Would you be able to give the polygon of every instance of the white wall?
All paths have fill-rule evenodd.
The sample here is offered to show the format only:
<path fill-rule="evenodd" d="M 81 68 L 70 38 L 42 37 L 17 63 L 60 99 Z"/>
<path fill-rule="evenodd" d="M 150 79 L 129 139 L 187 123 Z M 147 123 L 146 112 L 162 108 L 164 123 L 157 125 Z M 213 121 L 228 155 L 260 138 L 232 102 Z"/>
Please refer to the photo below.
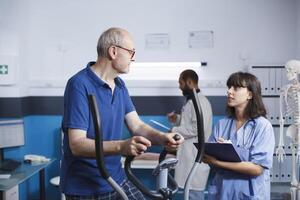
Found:
<path fill-rule="evenodd" d="M 10 42 L 0 46 L 0 53 L 5 55 L 8 48 L 15 55 L 20 71 L 20 75 L 15 86 L 2 86 L 0 90 L 0 96 L 38 95 L 50 87 L 45 93 L 49 95 L 62 95 L 64 81 L 81 68 L 90 60 L 96 60 L 96 42 L 101 32 L 111 26 L 118 26 L 128 29 L 134 36 L 137 52 L 135 61 L 208 61 L 208 66 L 200 69 L 200 79 L 219 80 L 225 80 L 230 73 L 239 70 L 243 70 L 251 63 L 268 64 L 283 64 L 289 59 L 296 56 L 297 49 L 296 34 L 300 27 L 296 20 L 299 15 L 296 11 L 297 0 L 253 0 L 249 1 L 243 0 L 154 0 L 148 1 L 126 0 L 105 1 L 95 0 L 46 0 L 42 1 L 34 0 L 0 0 L 0 30 L 2 38 L 9 38 Z M 203 30 L 214 30 L 214 49 L 188 49 L 188 31 L 200 31 Z M 171 41 L 168 50 L 145 50 L 145 36 L 150 33 L 168 33 Z M 170 72 L 171 77 L 176 81 L 177 77 Z"/>
<path fill-rule="evenodd" d="M 297 53 L 296 57 L 299 61 L 300 59 L 300 0 L 298 0 L 296 1 L 297 13 L 297 32 L 296 37 L 297 35 L 296 39 L 297 37 Z"/>

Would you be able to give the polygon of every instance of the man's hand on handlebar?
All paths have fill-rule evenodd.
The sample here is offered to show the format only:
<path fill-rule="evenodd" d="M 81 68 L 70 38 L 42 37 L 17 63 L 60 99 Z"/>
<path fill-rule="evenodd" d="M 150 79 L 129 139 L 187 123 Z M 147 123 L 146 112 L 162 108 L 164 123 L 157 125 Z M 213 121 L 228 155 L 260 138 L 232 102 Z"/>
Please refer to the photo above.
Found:
<path fill-rule="evenodd" d="M 177 133 L 167 133 L 165 134 L 164 135 L 164 144 L 167 150 L 171 152 L 172 151 L 176 151 L 180 144 L 181 145 L 184 141 L 184 137 Z"/>
<path fill-rule="evenodd" d="M 137 156 L 143 153 L 147 150 L 147 148 L 151 146 L 151 141 L 142 136 L 134 136 L 130 138 L 126 140 L 125 140 L 121 143 L 120 152 L 122 155 L 127 156 Z"/>

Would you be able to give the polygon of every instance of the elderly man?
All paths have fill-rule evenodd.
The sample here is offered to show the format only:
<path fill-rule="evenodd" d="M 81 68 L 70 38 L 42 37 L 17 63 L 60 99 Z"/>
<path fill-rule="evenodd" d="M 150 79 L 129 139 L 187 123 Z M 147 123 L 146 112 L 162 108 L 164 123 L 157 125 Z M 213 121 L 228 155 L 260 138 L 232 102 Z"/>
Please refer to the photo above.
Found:
<path fill-rule="evenodd" d="M 125 175 L 120 162 L 121 155 L 139 155 L 146 151 L 152 144 L 165 145 L 174 149 L 184 141 L 182 137 L 178 142 L 173 139 L 174 133 L 163 133 L 147 125 L 141 121 L 135 109 L 123 80 L 117 75 L 129 72 L 130 63 L 132 62 L 135 54 L 134 44 L 131 36 L 129 32 L 120 28 L 111 28 L 102 33 L 98 41 L 97 49 L 98 57 L 96 62 L 89 62 L 86 67 L 70 78 L 67 84 L 64 97 L 64 113 L 62 127 L 64 133 L 62 167 L 61 168 L 61 190 L 65 194 L 67 199 L 120 199 L 116 193 L 99 173 L 96 166 L 94 139 L 95 138 L 94 127 L 88 103 L 88 95 L 92 94 L 95 95 L 97 100 L 102 122 L 103 146 L 105 157 L 104 161 L 107 169 L 113 179 L 123 188 L 129 199 L 144 199 L 143 195 L 126 179 Z M 124 121 L 134 137 L 121 141 L 122 129 Z"/>

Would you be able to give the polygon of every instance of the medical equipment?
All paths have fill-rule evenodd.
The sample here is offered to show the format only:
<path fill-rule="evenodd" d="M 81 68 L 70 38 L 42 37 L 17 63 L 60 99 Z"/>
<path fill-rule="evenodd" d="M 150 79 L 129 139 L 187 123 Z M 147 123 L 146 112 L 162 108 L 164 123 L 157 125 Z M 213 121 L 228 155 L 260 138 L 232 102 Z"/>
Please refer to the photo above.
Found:
<path fill-rule="evenodd" d="M 25 144 L 24 125 L 24 124 L 23 120 L 0 120 L 0 161 L 4 161 L 5 160 L 4 155 L 4 148 L 15 147 L 19 146 L 23 146 Z"/>
<path fill-rule="evenodd" d="M 169 169 L 173 167 L 176 163 L 176 160 L 165 159 L 167 152 L 165 148 L 161 153 L 159 159 L 159 164 L 154 171 L 155 176 L 159 173 L 157 181 L 157 191 L 151 191 L 144 187 L 139 180 L 135 177 L 131 171 L 130 167 L 131 163 L 134 158 L 131 156 L 126 158 L 125 165 L 125 171 L 129 180 L 131 180 L 136 187 L 141 190 L 144 194 L 152 199 L 171 199 L 173 194 L 178 190 L 177 184 L 171 175 L 168 174 Z M 190 93 L 192 100 L 196 113 L 197 122 L 198 142 L 199 143 L 197 157 L 196 155 L 195 163 L 189 175 L 185 184 L 184 197 L 185 200 L 189 200 L 189 194 L 190 184 L 193 177 L 194 179 L 194 174 L 201 162 L 204 152 L 204 128 L 202 112 L 199 99 L 195 89 L 190 91 Z M 201 178 L 200 176 L 196 178 Z M 169 185 L 167 184 L 169 180 Z"/>
<path fill-rule="evenodd" d="M 37 162 L 46 162 L 50 161 L 50 158 L 47 158 L 44 156 L 32 154 L 28 154 L 24 156 L 24 161 Z"/>
<path fill-rule="evenodd" d="M 0 174 L 0 179 L 9 179 L 11 176 L 11 174 Z"/>
<path fill-rule="evenodd" d="M 135 156 L 128 156 L 125 161 L 125 171 L 128 178 L 140 191 L 148 197 L 154 200 L 167 200 L 172 199 L 172 195 L 174 195 L 178 190 L 178 186 L 174 179 L 173 178 L 169 173 L 170 169 L 174 168 L 178 161 L 178 160 L 174 158 L 170 158 L 166 159 L 165 158 L 167 154 L 167 151 L 164 147 L 164 149 L 160 154 L 159 159 L 159 163 L 155 169 L 154 170 L 152 174 L 157 177 L 156 191 L 153 191 L 148 189 L 142 185 L 142 184 L 136 176 L 132 173 L 131 168 L 131 162 L 133 161 L 134 157 Z M 175 135 L 174 138 L 176 140 L 180 139 L 180 135 Z"/>
<path fill-rule="evenodd" d="M 197 154 L 195 160 L 195 162 L 187 178 L 184 189 L 184 200 L 188 200 L 189 198 L 189 191 L 191 182 L 194 177 L 194 175 L 200 165 L 202 158 L 204 154 L 204 142 L 205 144 L 204 137 L 204 123 L 202 111 L 200 104 L 199 98 L 197 94 L 196 89 L 193 89 L 191 97 L 192 97 L 192 100 L 196 114 L 197 121 L 197 125 L 198 141 Z M 200 178 L 202 177 L 197 177 Z"/>
<path fill-rule="evenodd" d="M 108 173 L 105 166 L 103 161 L 104 161 L 103 145 L 103 140 L 101 130 L 101 120 L 97 103 L 96 99 L 94 95 L 89 95 L 89 104 L 93 119 L 94 126 L 95 130 L 95 140 L 96 158 L 97 164 L 99 171 L 102 176 L 112 187 L 121 197 L 124 200 L 128 200 L 127 196 L 120 186 L 116 183 Z"/>
<path fill-rule="evenodd" d="M 154 172 L 155 175 L 158 175 L 159 179 L 163 180 L 167 176 L 169 176 L 171 188 L 165 188 L 159 189 L 158 188 L 159 192 L 150 191 L 145 188 L 138 180 L 133 174 L 130 169 L 130 164 L 134 157 L 132 156 L 126 157 L 125 166 L 126 173 L 128 177 L 135 185 L 139 185 L 139 189 L 145 194 L 153 199 L 168 199 L 168 197 L 178 191 L 178 187 L 176 183 L 173 179 L 168 173 L 168 170 L 173 167 L 177 162 L 177 160 L 169 159 L 165 160 L 158 165 Z M 95 129 L 95 140 L 96 158 L 97 164 L 99 171 L 103 178 L 107 180 L 114 190 L 120 195 L 123 200 L 128 200 L 127 196 L 120 186 L 111 178 L 106 169 L 104 163 L 103 145 L 103 141 L 101 133 L 101 120 L 95 96 L 93 95 L 89 95 L 89 103 Z M 163 181 L 160 181 L 161 185 L 158 187 L 163 187 L 167 184 Z"/>
<path fill-rule="evenodd" d="M 175 166 L 177 162 L 177 159 L 171 158 L 165 159 L 166 153 L 166 149 L 164 149 L 160 156 L 158 165 L 152 173 L 157 176 L 157 186 L 156 191 L 149 190 L 142 185 L 140 181 L 136 178 L 132 172 L 130 167 L 133 160 L 135 156 L 127 156 L 125 163 L 125 171 L 128 178 L 141 192 L 152 199 L 162 200 L 163 199 L 171 199 L 173 194 L 175 194 L 178 190 L 178 186 L 173 177 L 169 174 L 169 170 Z M 89 94 L 89 102 L 95 126 L 95 143 L 96 153 L 97 165 L 101 174 L 109 183 L 121 196 L 123 200 L 127 200 L 128 198 L 124 192 L 118 184 L 111 178 L 107 172 L 103 162 L 104 159 L 102 141 L 101 131 L 99 110 L 97 105 L 95 96 Z M 185 186 L 185 200 L 187 200 L 189 195 L 189 186 L 194 173 L 201 162 L 202 157 L 204 152 L 204 129 L 202 113 L 199 100 L 196 94 L 196 89 L 191 92 L 192 99 L 196 113 L 197 121 L 198 143 L 200 144 L 198 148 L 198 152 L 195 161 L 195 163 L 190 173 Z M 179 135 L 175 135 L 174 138 L 175 140 L 180 139 Z"/>

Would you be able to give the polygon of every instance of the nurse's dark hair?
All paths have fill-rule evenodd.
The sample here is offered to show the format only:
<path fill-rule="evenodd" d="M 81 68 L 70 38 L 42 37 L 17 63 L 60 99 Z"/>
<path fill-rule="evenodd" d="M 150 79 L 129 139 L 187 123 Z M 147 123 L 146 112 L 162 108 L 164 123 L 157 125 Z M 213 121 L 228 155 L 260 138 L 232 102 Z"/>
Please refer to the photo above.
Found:
<path fill-rule="evenodd" d="M 262 100 L 261 91 L 261 86 L 260 82 L 257 78 L 257 77 L 250 73 L 244 72 L 237 72 L 232 74 L 231 74 L 227 81 L 227 86 L 228 88 L 235 87 L 242 87 L 246 88 L 252 93 L 252 97 L 249 101 L 245 110 L 245 117 L 253 119 L 258 117 L 261 116 L 265 117 L 266 115 L 266 110 Z M 235 108 L 227 105 L 226 110 L 227 116 L 236 118 L 235 113 Z"/>
<path fill-rule="evenodd" d="M 120 28 L 114 27 L 112 28 L 110 28 L 103 32 L 98 40 L 97 47 L 97 51 L 98 57 L 108 57 L 108 50 L 110 46 L 117 45 L 122 46 L 124 37 L 124 32 L 125 30 Z"/>
<path fill-rule="evenodd" d="M 194 83 L 198 84 L 198 77 L 197 73 L 193 70 L 189 69 L 182 71 L 180 75 L 180 78 L 185 81 L 187 81 L 187 79 L 189 79 L 193 81 Z"/>

